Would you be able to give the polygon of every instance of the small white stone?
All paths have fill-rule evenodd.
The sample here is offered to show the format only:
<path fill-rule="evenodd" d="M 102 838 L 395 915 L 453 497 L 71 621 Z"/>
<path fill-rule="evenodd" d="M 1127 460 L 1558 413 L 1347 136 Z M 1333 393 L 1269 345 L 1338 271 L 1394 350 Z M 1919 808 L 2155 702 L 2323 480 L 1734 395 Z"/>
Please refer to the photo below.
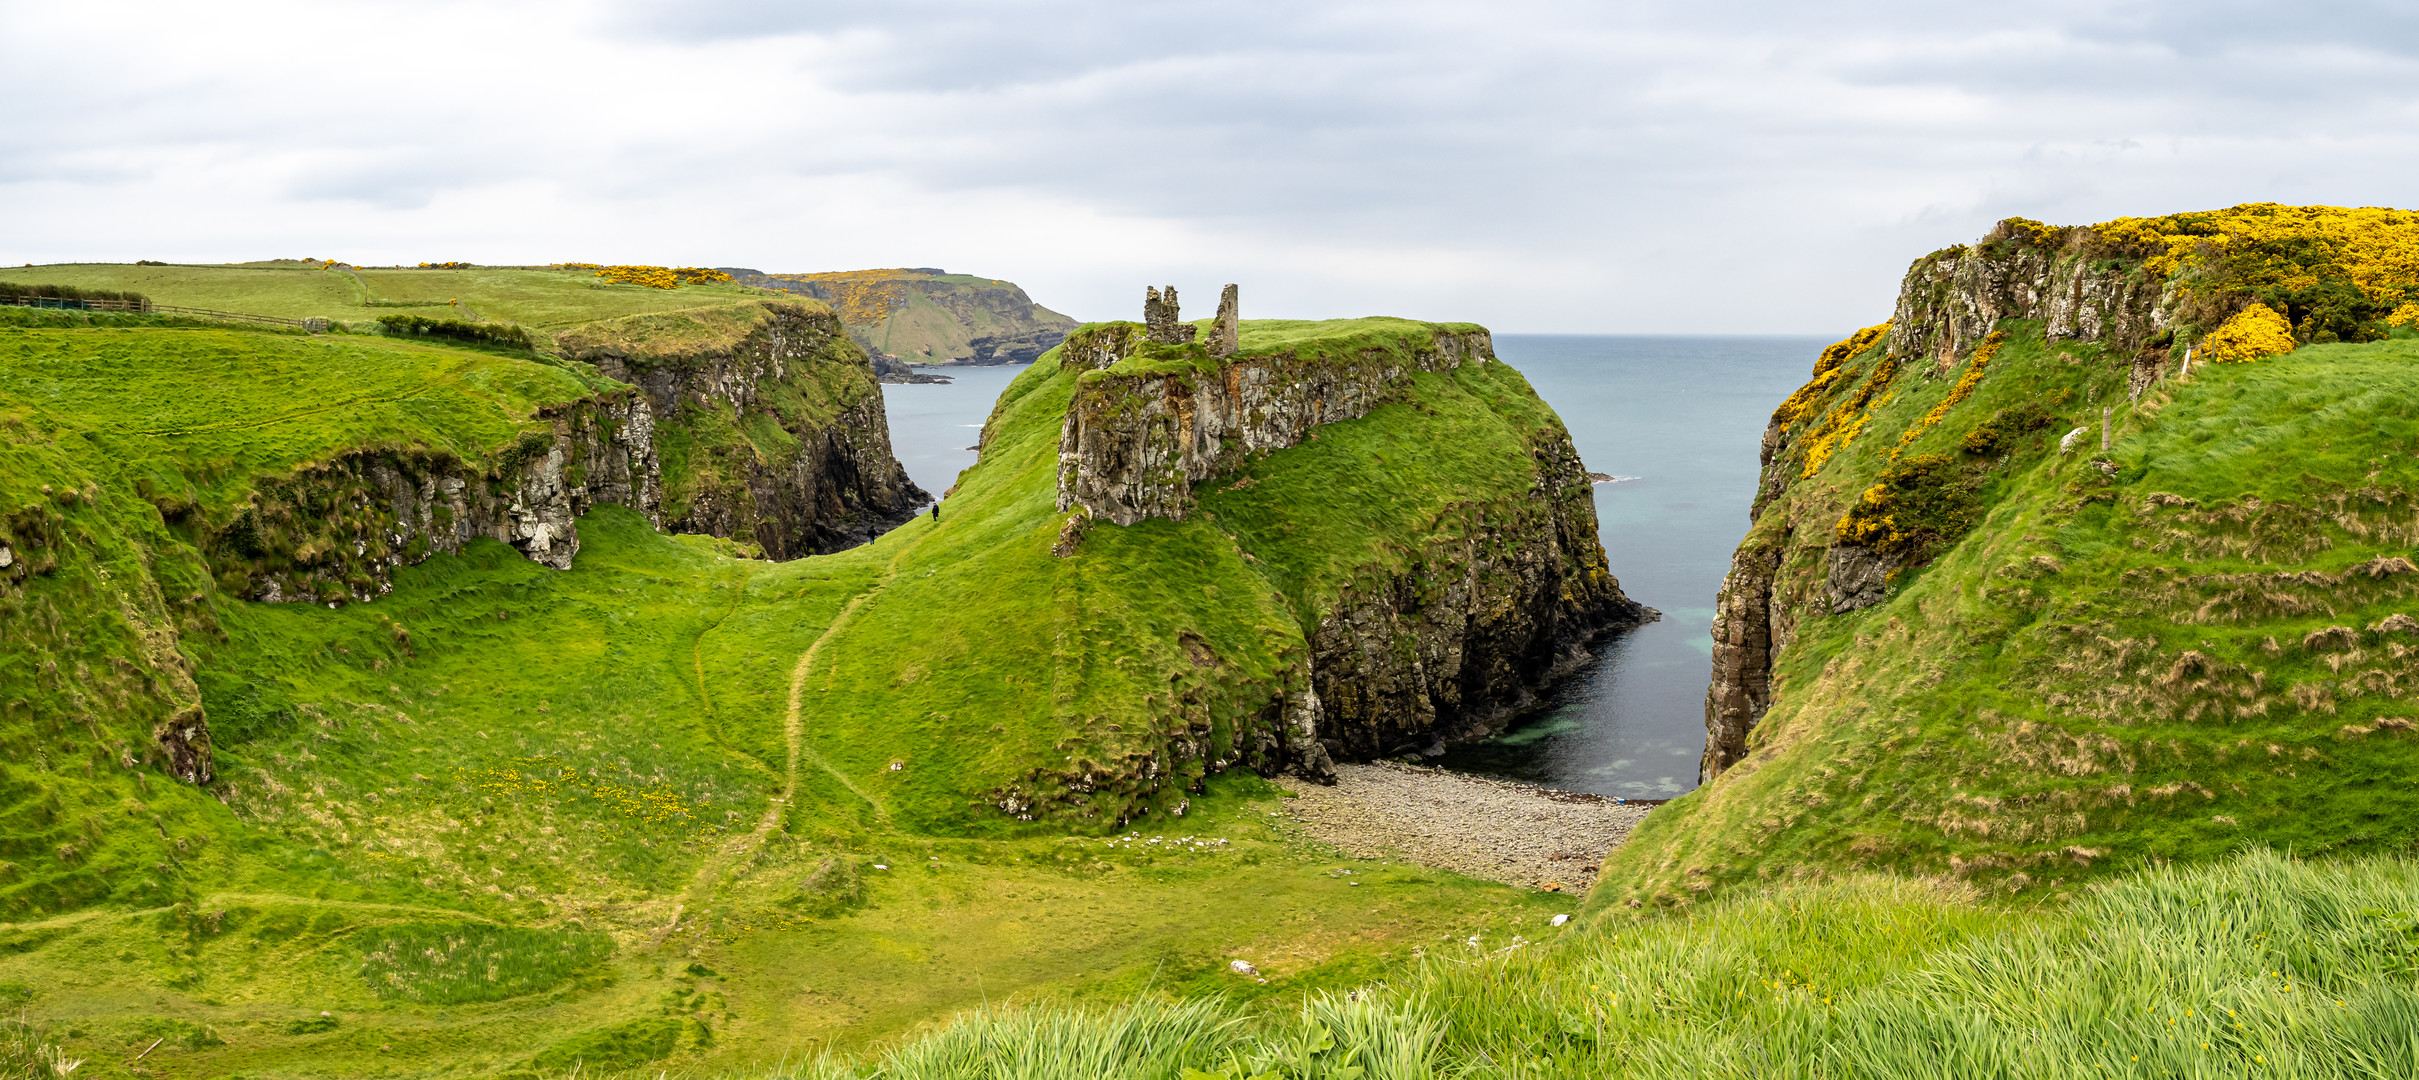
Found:
<path fill-rule="evenodd" d="M 1254 966 L 1246 961 L 1238 959 L 1230 962 L 1230 969 L 1236 973 L 1248 976 L 1256 976 L 1260 973 Z"/>
<path fill-rule="evenodd" d="M 1570 918 L 1569 914 L 1555 914 L 1549 921 L 1549 926 L 1559 927 L 1564 925 L 1569 922 Z"/>

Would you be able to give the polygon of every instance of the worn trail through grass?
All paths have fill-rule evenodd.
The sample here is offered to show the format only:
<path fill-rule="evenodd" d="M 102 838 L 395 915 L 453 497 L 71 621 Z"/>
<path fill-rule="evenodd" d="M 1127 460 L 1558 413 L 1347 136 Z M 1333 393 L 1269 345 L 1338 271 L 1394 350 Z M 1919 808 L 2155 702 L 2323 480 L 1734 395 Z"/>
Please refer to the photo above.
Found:
<path fill-rule="evenodd" d="M 885 827 L 890 823 L 890 814 L 882 802 L 806 744 L 803 699 L 806 681 L 824 647 L 847 628 L 857 614 L 897 576 L 899 563 L 929 537 L 929 532 L 905 544 L 885 563 L 881 577 L 848 603 L 800 655 L 790 674 L 783 723 L 786 757 L 782 787 L 750 832 L 733 840 L 700 867 L 658 941 L 678 927 L 681 918 L 726 875 L 727 868 L 751 858 L 783 820 L 796 800 L 802 761 L 810 762 L 868 804 Z M 705 634 L 700 634 L 694 655 L 702 696 L 703 686 L 702 648 Z"/>

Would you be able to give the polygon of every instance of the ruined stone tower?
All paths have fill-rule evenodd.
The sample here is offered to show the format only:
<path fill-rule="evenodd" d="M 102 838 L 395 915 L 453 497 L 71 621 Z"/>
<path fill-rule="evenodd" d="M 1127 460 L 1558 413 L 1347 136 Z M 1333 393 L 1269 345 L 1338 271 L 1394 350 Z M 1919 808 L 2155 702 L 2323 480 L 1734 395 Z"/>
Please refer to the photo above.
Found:
<path fill-rule="evenodd" d="M 1181 344 L 1194 340 L 1198 332 L 1198 327 L 1182 321 L 1176 289 L 1171 284 L 1163 292 L 1156 288 L 1146 288 L 1146 301 L 1144 307 L 1144 319 L 1147 341 L 1160 344 Z"/>
<path fill-rule="evenodd" d="M 1239 311 L 1238 286 L 1230 282 L 1223 287 L 1220 303 L 1208 346 L 1210 356 L 1223 358 L 1236 352 L 1239 346 Z"/>

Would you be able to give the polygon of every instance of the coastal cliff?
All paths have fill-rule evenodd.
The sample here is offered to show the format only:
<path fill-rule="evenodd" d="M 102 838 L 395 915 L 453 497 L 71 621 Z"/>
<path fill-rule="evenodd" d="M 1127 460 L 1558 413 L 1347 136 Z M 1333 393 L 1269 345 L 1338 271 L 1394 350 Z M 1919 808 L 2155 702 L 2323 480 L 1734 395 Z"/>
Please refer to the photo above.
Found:
<path fill-rule="evenodd" d="M 606 377 L 638 386 L 652 416 L 661 487 L 658 524 L 666 530 L 750 539 L 768 558 L 783 559 L 855 547 L 912 516 L 930 497 L 910 481 L 892 453 L 881 393 L 866 355 L 849 339 L 835 315 L 821 304 L 772 301 L 620 318 L 576 328 L 557 337 L 567 359 L 591 363 Z"/>
<path fill-rule="evenodd" d="M 2012 218 L 1977 242 L 1916 259 L 1885 322 L 1828 347 L 1767 427 L 1753 520 L 1717 596 L 1701 787 L 1657 812 L 1607 864 L 1597 902 L 1685 904 L 1730 882 L 1868 868 L 1953 877 L 2005 892 L 2051 891 L 2149 861 L 2212 857 L 2251 842 L 2358 851 L 2411 842 L 2412 795 L 2374 780 L 2419 766 L 2404 671 L 2419 633 L 2419 536 L 2407 398 L 2419 332 L 2419 213 L 2259 204 L 2065 229 Z"/>
<path fill-rule="evenodd" d="M 1010 282 L 930 268 L 912 268 L 793 274 L 724 267 L 740 284 L 784 291 L 830 304 L 846 325 L 848 333 L 870 356 L 911 363 L 985 365 L 1029 363 L 1059 343 L 1078 321 L 1035 303 L 1022 288 Z"/>
<path fill-rule="evenodd" d="M 1396 407 L 1417 418 L 1441 412 L 1430 400 L 1440 385 L 1484 372 L 1480 384 L 1519 379 L 1495 359 L 1487 330 L 1470 325 L 1368 320 L 1336 324 L 1240 323 L 1231 286 L 1218 320 L 1205 328 L 1177 323 L 1172 288 L 1151 321 L 1085 326 L 1060 347 L 1061 367 L 1076 377 L 1058 439 L 1058 507 L 1077 515 L 1068 528 L 1078 537 L 1153 520 L 1185 521 L 1205 511 L 1274 577 L 1294 583 L 1315 712 L 1303 710 L 1328 758 L 1348 760 L 1440 751 L 1447 743 L 1482 736 L 1534 700 L 1539 686 L 1586 655 L 1586 643 L 1604 630 L 1656 617 L 1622 593 L 1598 542 L 1591 483 L 1558 419 L 1521 384 L 1490 399 L 1496 424 L 1518 415 L 1512 461 L 1487 462 L 1488 479 L 1382 541 L 1382 549 L 1339 564 L 1327 550 L 1295 564 L 1296 536 L 1340 497 L 1364 501 L 1386 484 L 1441 482 L 1442 476 L 1368 477 L 1365 484 L 1304 493 L 1294 514 L 1267 518 L 1274 535 L 1245 523 L 1274 509 L 1237 493 L 1328 456 L 1318 442 L 1349 423 Z M 1380 463 L 1396 451 L 1371 451 Z"/>
<path fill-rule="evenodd" d="M 1066 363 L 1084 373 L 1069 408 L 1060 443 L 1059 505 L 1128 526 L 1150 516 L 1182 521 L 1191 506 L 1191 485 L 1234 470 L 1247 458 L 1297 445 L 1320 425 L 1358 418 L 1386 403 L 1402 400 L 1413 373 L 1451 371 L 1466 362 L 1491 362 L 1492 342 L 1483 328 L 1436 327 L 1425 337 L 1375 337 L 1366 348 L 1312 351 L 1278 348 L 1214 360 L 1201 344 L 1150 347 L 1131 323 L 1086 327 L 1067 341 Z"/>

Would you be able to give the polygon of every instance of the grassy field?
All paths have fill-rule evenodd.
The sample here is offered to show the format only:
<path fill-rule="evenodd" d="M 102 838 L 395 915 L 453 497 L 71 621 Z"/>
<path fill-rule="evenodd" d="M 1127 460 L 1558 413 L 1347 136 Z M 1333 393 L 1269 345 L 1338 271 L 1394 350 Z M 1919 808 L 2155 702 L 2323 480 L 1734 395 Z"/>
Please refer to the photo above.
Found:
<path fill-rule="evenodd" d="M 1202 995 L 1162 982 L 1106 986 L 1075 1001 L 974 1003 L 945 1022 L 884 1046 L 838 1049 L 801 1039 L 777 1066 L 733 1075 L 799 1080 L 1121 1076 L 1145 1080 L 1260 1077 L 1419 1080 L 1435 1077 L 2043 1078 L 2239 1076 L 2378 1079 L 2419 1070 L 2419 989 L 2412 986 L 2410 907 L 2419 867 L 2399 858 L 2303 863 L 2257 849 L 2213 865 L 2146 872 L 2086 889 L 2071 906 L 2026 909 L 1987 904 L 1965 887 L 1870 875 L 1733 894 L 1688 912 L 1549 927 L 1509 924 L 1430 943 L 1418 960 L 1357 991 Z M 666 1016 L 599 1027 L 577 1040 L 579 1076 L 657 1075 L 634 1060 L 699 1037 L 700 1026 Z M 168 1062 L 231 1059 L 247 1033 L 166 1015 L 120 1018 L 123 1030 L 170 1048 Z M 342 1035 L 355 1017 L 292 1009 L 277 1031 L 393 1076 L 392 1052 L 344 1054 Z M 474 941 L 501 953 L 500 936 L 413 924 L 359 936 L 373 963 L 397 940 L 439 942 L 437 968 Z M 72 1030 L 55 1021 L 0 1030 L 0 1065 L 28 1064 Z M 732 974 L 691 967 L 669 981 L 667 1000 L 712 1004 Z M 250 912 L 255 945 L 311 935 L 295 913 Z M 514 974 L 577 984 L 577 969 L 524 960 Z M 571 942 L 531 941 L 525 952 L 577 958 Z M 1033 884 L 1018 883 L 1019 898 L 1070 901 Z M 353 1043 L 408 1035 L 354 1031 Z M 879 958 L 900 964 L 895 944 Z"/>
<path fill-rule="evenodd" d="M 1875 875 L 1769 888 L 1726 898 L 1687 913 L 1453 942 L 1380 988 L 1279 1003 L 1147 998 L 1114 1008 L 983 1009 L 875 1057 L 814 1059 L 764 1075 L 781 1078 L 885 1077 L 900 1080 L 1105 1076 L 1158 1080 L 1261 1077 L 1420 1080 L 1436 1077 L 1803 1078 L 1807 1080 L 1973 1078 L 2210 1077 L 2383 1078 L 2419 1071 L 2419 990 L 2411 982 L 2410 898 L 2419 867 L 2398 859 L 2310 865 L 2259 851 L 2206 867 L 2148 872 L 2087 891 L 2071 907 L 2026 911 L 1984 904 L 1966 889 Z"/>
<path fill-rule="evenodd" d="M 155 303 L 294 318 L 322 317 L 349 323 L 368 323 L 385 314 L 416 315 L 430 318 L 505 321 L 548 333 L 603 319 L 727 303 L 774 294 L 730 284 L 693 284 L 669 290 L 600 281 L 591 270 L 487 268 L 449 270 L 332 267 L 291 259 L 255 263 L 210 265 L 59 264 L 7 269 L 0 281 L 128 290 L 149 296 Z"/>
<path fill-rule="evenodd" d="M 2419 643 L 2418 529 L 2419 339 L 2311 346 L 2257 364 L 2202 366 L 2127 403 L 2120 369 L 2098 361 L 2090 347 L 2044 342 L 2036 325 L 2014 321 L 1971 395 L 1922 427 L 1959 377 L 1904 373 L 1866 409 L 1864 431 L 1767 509 L 1746 544 L 1787 552 L 1776 592 L 1818 602 L 1824 550 L 1839 519 L 1900 464 L 1938 453 L 1939 472 L 1896 504 L 1911 521 L 1963 500 L 1972 529 L 1937 547 L 1935 561 L 1899 573 L 1886 602 L 1839 617 L 1804 608 L 1747 761 L 1658 814 L 1608 865 L 1597 902 L 1680 903 L 1726 885 L 1864 868 L 1961 878 L 2006 895 L 2063 896 L 2079 883 L 2170 861 L 2207 861 L 2262 843 L 2308 855 L 2405 852 L 2419 836 L 2410 656 Z M 1879 346 L 1845 366 L 1836 401 L 1881 363 Z M 2027 413 L 2038 418 L 1974 451 L 1973 432 Z M 2112 449 L 2099 452 L 2101 408 L 2113 410 Z M 2070 454 L 2055 446 L 2073 427 L 2088 427 Z"/>
<path fill-rule="evenodd" d="M 1519 454 L 1551 416 L 1501 364 L 1422 380 L 1415 396 L 1292 453 L 1312 476 L 1396 494 L 1285 515 L 1241 490 L 1216 504 L 1266 547 L 1256 565 L 1209 520 L 1096 530 L 1073 558 L 1053 558 L 1055 441 L 1073 376 L 1045 360 L 1012 386 L 947 510 L 848 553 L 770 564 L 709 538 L 662 536 L 618 506 L 586 516 L 576 568 L 551 572 L 490 541 L 398 571 L 391 595 L 341 607 L 230 601 L 201 573 L 189 524 L 228 511 L 261 479 L 351 446 L 434 445 L 473 459 L 514 445 L 534 409 L 595 388 L 574 369 L 517 357 L 381 339 L 178 327 L 138 318 L 22 315 L 0 338 L 8 501 L 82 541 L 43 546 L 66 559 L 0 599 L 0 704 L 9 720 L 0 987 L 98 1076 L 559 1074 L 656 1064 L 713 1071 L 868 1044 L 964 1007 L 1049 1000 L 1120 1004 L 1143 992 L 1277 1002 L 1404 972 L 1421 951 L 1534 929 L 1572 902 L 1383 861 L 1344 860 L 1290 831 L 1275 789 L 1245 773 L 1208 774 L 1303 662 L 1296 601 L 1354 562 L 1287 546 L 1288 523 L 1363 537 L 1483 503 L 1504 479 L 1488 453 Z M 219 774 L 199 789 L 144 767 L 151 726 L 194 700 L 207 706 Z M 1090 800 L 1019 821 L 996 792 L 1076 772 L 1103 778 Z M 1254 467 L 1272 488 L 1291 482 L 1275 457 Z M 1256 963 L 1266 983 L 1229 971 L 1231 958 Z M 1184 641 L 1215 646 L 1207 669 Z"/>

